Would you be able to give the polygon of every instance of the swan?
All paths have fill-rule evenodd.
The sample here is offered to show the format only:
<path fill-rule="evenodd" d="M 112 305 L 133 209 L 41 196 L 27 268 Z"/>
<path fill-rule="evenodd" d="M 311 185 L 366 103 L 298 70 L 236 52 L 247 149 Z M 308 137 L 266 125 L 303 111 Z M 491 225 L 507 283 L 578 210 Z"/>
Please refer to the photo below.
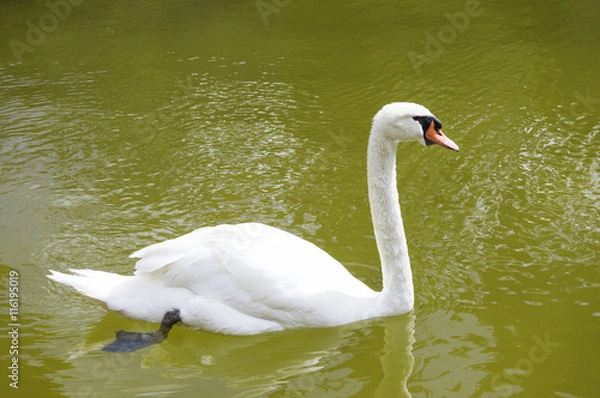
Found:
<path fill-rule="evenodd" d="M 399 142 L 417 141 L 424 145 L 437 144 L 455 151 L 459 150 L 458 146 L 441 131 L 442 124 L 425 106 L 406 102 L 396 102 L 384 106 L 374 117 L 368 144 L 367 172 L 369 203 L 382 270 L 383 288 L 378 293 L 353 276 L 344 266 L 315 245 L 283 230 L 259 223 L 228 224 L 200 228 L 182 236 L 145 247 L 129 256 L 137 259 L 134 275 L 128 276 L 89 269 L 71 270 L 71 274 L 51 271 L 48 277 L 104 304 L 109 309 L 127 317 L 161 324 L 160 335 L 154 340 L 162 341 L 174 323 L 180 322 L 189 327 L 215 333 L 234 335 L 246 335 L 308 327 L 331 327 L 371 318 L 403 314 L 411 310 L 414 304 L 414 293 L 412 275 L 396 185 L 396 150 Z"/>

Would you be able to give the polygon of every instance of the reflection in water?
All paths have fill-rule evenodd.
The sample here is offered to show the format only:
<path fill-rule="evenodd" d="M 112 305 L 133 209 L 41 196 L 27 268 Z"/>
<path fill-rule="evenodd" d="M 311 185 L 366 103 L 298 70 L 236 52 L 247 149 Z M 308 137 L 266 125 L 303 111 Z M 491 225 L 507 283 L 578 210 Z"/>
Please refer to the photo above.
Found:
<path fill-rule="evenodd" d="M 409 390 L 417 396 L 459 398 L 476 396 L 488 387 L 483 383 L 488 375 L 487 365 L 494 363 L 493 349 L 495 345 L 493 331 L 491 327 L 480 324 L 477 317 L 471 314 L 440 309 L 419 321 L 417 327 L 420 331 L 421 340 L 416 341 L 414 348 L 414 353 L 417 360 L 414 374 L 409 383 Z"/>
<path fill-rule="evenodd" d="M 139 378 L 143 372 L 145 385 L 126 390 L 140 394 L 157 392 L 182 394 L 194 392 L 197 385 L 203 385 L 202 390 L 207 391 L 207 381 L 229 391 L 214 396 L 256 397 L 260 396 L 311 397 L 347 397 L 356 395 L 382 397 L 410 397 L 407 387 L 407 380 L 412 371 L 414 360 L 412 350 L 415 317 L 412 313 L 402 316 L 369 321 L 327 329 L 308 329 L 239 337 L 211 334 L 176 327 L 166 342 L 134 353 L 120 354 L 101 352 L 101 339 L 107 329 L 136 326 L 142 329 L 148 324 L 128 320 L 109 313 L 103 320 L 88 331 L 85 347 L 80 346 L 67 355 L 76 371 L 78 383 L 65 385 L 65 392 L 72 396 L 84 386 L 101 386 L 107 395 L 112 391 L 121 391 L 119 386 L 128 385 L 128 380 Z M 62 371 L 52 377 L 61 380 Z"/>
<path fill-rule="evenodd" d="M 380 398 L 390 397 L 407 398 L 411 397 L 408 386 L 408 379 L 412 372 L 415 360 L 413 355 L 414 333 L 414 314 L 411 312 L 404 316 L 383 319 L 384 331 L 385 335 L 384 339 L 385 343 L 381 353 L 380 359 L 383 372 L 383 377 L 376 390 L 374 396 Z"/>

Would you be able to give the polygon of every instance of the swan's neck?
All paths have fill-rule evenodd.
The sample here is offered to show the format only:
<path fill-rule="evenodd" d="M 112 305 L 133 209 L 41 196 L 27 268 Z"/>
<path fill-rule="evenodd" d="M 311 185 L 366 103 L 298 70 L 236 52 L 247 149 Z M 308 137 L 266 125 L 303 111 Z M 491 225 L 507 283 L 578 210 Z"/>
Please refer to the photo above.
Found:
<path fill-rule="evenodd" d="M 401 216 L 396 180 L 396 156 L 397 144 L 389 140 L 374 126 L 370 135 L 367 160 L 369 197 L 375 235 L 380 256 L 383 278 L 383 287 L 380 304 L 383 311 L 396 312 L 404 312 L 412 309 L 414 301 L 414 294 L 412 276 L 405 234 Z"/>

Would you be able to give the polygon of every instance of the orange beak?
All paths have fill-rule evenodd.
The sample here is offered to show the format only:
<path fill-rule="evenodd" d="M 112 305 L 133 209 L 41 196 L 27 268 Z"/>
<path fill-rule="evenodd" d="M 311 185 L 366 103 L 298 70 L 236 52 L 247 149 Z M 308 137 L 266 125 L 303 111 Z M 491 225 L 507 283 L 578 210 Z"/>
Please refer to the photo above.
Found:
<path fill-rule="evenodd" d="M 425 138 L 431 142 L 440 145 L 444 147 L 455 151 L 459 151 L 459 147 L 449 138 L 440 130 L 436 130 L 435 127 L 433 120 L 425 134 Z"/>

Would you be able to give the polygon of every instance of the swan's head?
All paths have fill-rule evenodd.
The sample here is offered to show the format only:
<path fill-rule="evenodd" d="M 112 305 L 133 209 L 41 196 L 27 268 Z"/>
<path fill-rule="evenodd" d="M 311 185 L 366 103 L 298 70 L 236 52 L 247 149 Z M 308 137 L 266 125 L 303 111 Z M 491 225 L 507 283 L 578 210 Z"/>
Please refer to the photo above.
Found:
<path fill-rule="evenodd" d="M 387 104 L 376 114 L 373 120 L 373 131 L 377 131 L 384 136 L 394 142 L 417 141 L 427 146 L 433 144 L 437 144 L 455 151 L 460 149 L 452 140 L 445 136 L 441 129 L 442 123 L 428 109 L 421 105 L 413 103 L 401 102 Z"/>

